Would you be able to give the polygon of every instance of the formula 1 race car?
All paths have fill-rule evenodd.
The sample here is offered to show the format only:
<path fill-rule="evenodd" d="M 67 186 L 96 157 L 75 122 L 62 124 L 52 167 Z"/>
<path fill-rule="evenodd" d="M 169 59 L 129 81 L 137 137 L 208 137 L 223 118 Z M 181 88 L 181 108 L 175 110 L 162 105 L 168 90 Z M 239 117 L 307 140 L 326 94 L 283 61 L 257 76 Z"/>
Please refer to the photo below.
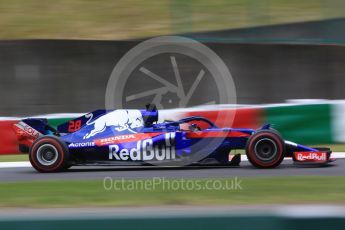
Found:
<path fill-rule="evenodd" d="M 312 148 L 284 140 L 277 131 L 266 125 L 257 130 L 236 128 L 219 128 L 209 120 L 203 117 L 189 117 L 176 121 L 158 123 L 158 111 L 154 105 L 148 104 L 145 110 L 97 110 L 80 117 L 59 125 L 56 129 L 49 125 L 46 119 L 31 118 L 22 120 L 13 126 L 18 140 L 20 152 L 28 153 L 31 164 L 38 172 L 55 172 L 64 170 L 76 165 L 150 165 L 167 166 L 206 165 L 239 165 L 241 157 L 239 154 L 231 157 L 230 151 L 236 149 L 244 149 L 248 159 L 253 166 L 260 168 L 274 168 L 280 165 L 284 157 L 292 157 L 294 162 L 302 164 L 326 164 L 332 161 L 330 148 Z M 200 122 L 205 128 L 200 128 Z"/>

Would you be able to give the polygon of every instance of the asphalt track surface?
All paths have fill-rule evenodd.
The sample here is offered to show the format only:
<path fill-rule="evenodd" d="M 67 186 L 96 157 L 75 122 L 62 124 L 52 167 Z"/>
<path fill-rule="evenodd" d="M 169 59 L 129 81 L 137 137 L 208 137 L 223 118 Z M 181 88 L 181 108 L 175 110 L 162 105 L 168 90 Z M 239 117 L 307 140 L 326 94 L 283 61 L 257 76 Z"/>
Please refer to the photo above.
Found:
<path fill-rule="evenodd" d="M 175 205 L 158 206 L 132 207 L 106 207 L 80 208 L 12 208 L 0 209 L 0 220 L 12 220 L 17 221 L 18 217 L 22 220 L 35 220 L 44 218 L 45 220 L 78 219 L 92 219 L 101 217 L 102 219 L 115 218 L 124 218 L 128 219 L 145 218 L 167 218 L 176 217 L 180 218 L 191 217 L 207 218 L 217 216 L 239 216 L 243 215 L 248 216 L 263 216 L 267 215 L 272 216 L 279 216 L 297 218 L 308 218 L 312 217 L 317 218 L 331 217 L 336 218 L 345 218 L 345 207 L 341 205 L 313 204 L 306 204 L 298 205 L 294 204 L 284 205 L 267 205 L 262 204 L 258 205 L 242 205 L 238 206 L 214 205 L 201 206 Z"/>
<path fill-rule="evenodd" d="M 79 180 L 102 179 L 106 177 L 110 177 L 113 179 L 148 179 L 156 177 L 171 178 L 218 178 L 241 177 L 264 177 L 287 176 L 345 176 L 345 159 L 338 159 L 338 160 L 328 165 L 321 167 L 304 167 L 293 165 L 291 160 L 285 160 L 278 168 L 272 169 L 257 169 L 251 166 L 249 162 L 241 162 L 241 166 L 237 167 L 185 167 L 181 168 L 143 167 L 73 167 L 65 172 L 44 174 L 36 172 L 32 167 L 10 168 L 4 168 L 0 169 L 0 182 L 25 181 L 54 180 Z"/>

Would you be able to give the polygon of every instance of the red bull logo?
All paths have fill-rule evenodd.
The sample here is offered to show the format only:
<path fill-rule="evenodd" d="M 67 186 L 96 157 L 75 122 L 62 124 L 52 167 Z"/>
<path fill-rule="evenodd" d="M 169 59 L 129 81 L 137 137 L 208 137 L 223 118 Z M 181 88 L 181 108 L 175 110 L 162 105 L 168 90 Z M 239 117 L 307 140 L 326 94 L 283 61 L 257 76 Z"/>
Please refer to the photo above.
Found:
<path fill-rule="evenodd" d="M 326 161 L 327 159 L 327 154 L 324 152 L 296 152 L 295 155 L 296 160 L 299 161 Z"/>
<path fill-rule="evenodd" d="M 93 125 L 93 130 L 92 130 L 83 137 L 83 139 L 87 139 L 96 135 L 96 134 L 104 132 L 107 127 L 115 127 L 115 131 L 121 132 L 127 130 L 133 133 L 135 133 L 136 132 L 132 130 L 135 128 L 143 127 L 144 123 L 142 115 L 140 111 L 141 110 L 116 110 L 102 116 L 91 122 L 87 122 L 86 124 L 89 125 Z"/>
<path fill-rule="evenodd" d="M 149 139 L 137 141 L 136 147 L 131 149 L 123 148 L 121 149 L 119 145 L 109 145 L 109 160 L 128 161 L 128 160 L 135 161 L 153 161 L 157 160 L 158 161 L 175 159 L 176 158 L 174 142 L 175 138 L 175 133 L 166 133 L 165 136 L 165 141 L 164 145 L 154 145 L 153 140 Z"/>

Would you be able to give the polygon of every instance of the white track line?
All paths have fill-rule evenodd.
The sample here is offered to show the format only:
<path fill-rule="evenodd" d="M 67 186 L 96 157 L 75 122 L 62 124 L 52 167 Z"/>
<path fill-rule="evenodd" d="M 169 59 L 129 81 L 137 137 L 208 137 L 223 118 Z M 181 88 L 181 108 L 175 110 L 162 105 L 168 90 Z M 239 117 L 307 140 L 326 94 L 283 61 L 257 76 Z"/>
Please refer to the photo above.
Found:
<path fill-rule="evenodd" d="M 0 162 L 0 169 L 5 168 L 17 168 L 28 167 L 32 167 L 29 161 L 22 161 L 18 162 Z M 334 152 L 333 154 L 332 152 L 332 157 L 338 159 L 344 159 L 345 157 L 345 152 Z M 241 161 L 248 161 L 247 156 L 243 155 L 241 157 Z M 292 158 L 286 158 L 288 160 Z"/>
<path fill-rule="evenodd" d="M 29 161 L 21 161 L 19 162 L 0 162 L 0 168 L 13 168 L 28 167 L 32 167 Z"/>
<path fill-rule="evenodd" d="M 338 159 L 340 159 L 345 158 L 345 152 L 335 152 L 331 154 L 332 157 Z"/>

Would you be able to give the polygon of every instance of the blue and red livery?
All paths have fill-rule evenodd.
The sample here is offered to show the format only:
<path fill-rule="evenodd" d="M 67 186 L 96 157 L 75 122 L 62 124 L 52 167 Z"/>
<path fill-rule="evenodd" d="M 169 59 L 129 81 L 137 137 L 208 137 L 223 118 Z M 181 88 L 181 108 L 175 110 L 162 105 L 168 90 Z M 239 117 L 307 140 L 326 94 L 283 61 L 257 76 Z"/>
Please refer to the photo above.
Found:
<path fill-rule="evenodd" d="M 315 164 L 322 165 L 332 161 L 330 148 L 312 148 L 284 140 L 277 131 L 266 125 L 257 130 L 253 129 L 229 128 L 220 128 L 206 118 L 197 116 L 189 117 L 176 121 L 158 123 L 158 111 L 154 105 L 147 105 L 146 110 L 97 110 L 62 124 L 56 129 L 50 126 L 46 119 L 31 118 L 22 120 L 13 126 L 19 143 L 19 149 L 23 152 L 28 152 L 31 164 L 38 172 L 55 172 L 67 169 L 72 166 L 79 165 L 147 165 L 170 166 L 203 165 L 221 165 L 238 166 L 241 158 L 240 154 L 233 156 L 229 155 L 231 150 L 244 149 L 248 159 L 253 166 L 260 168 L 273 168 L 279 166 L 284 157 L 291 157 L 295 163 L 304 164 Z M 199 123 L 205 123 L 201 126 L 206 128 L 201 129 Z"/>

